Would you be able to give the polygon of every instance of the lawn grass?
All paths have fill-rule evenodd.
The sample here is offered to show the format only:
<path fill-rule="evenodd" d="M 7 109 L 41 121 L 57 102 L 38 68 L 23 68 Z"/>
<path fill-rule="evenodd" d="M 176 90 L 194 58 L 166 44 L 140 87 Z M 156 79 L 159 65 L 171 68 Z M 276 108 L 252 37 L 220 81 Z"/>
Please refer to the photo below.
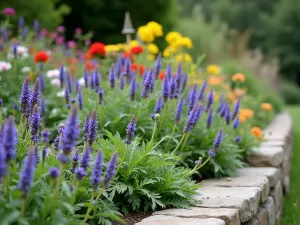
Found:
<path fill-rule="evenodd" d="M 281 223 L 283 225 L 300 225 L 300 106 L 292 106 L 287 108 L 293 119 L 294 139 L 293 148 L 292 167 L 290 175 L 291 184 L 290 188 L 290 192 L 285 196 L 284 204 L 284 208 L 283 215 Z"/>

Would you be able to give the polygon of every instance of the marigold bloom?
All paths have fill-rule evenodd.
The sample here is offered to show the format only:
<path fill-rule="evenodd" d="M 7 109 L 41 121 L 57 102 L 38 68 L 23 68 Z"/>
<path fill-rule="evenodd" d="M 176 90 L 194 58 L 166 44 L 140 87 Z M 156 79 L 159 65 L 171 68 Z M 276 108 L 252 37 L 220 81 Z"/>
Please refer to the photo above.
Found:
<path fill-rule="evenodd" d="M 104 44 L 99 42 L 96 42 L 94 43 L 90 46 L 88 51 L 89 55 L 93 56 L 91 57 L 100 56 L 104 56 L 106 55 L 105 46 Z"/>
<path fill-rule="evenodd" d="M 236 97 L 240 97 L 246 94 L 246 90 L 244 89 L 236 89 L 235 88 L 234 93 Z"/>
<path fill-rule="evenodd" d="M 163 29 L 161 25 L 156 22 L 152 21 L 151 21 L 147 23 L 147 27 L 150 29 L 152 33 L 155 37 L 159 37 L 163 35 Z"/>
<path fill-rule="evenodd" d="M 152 43 L 149 43 L 147 46 L 149 52 L 153 54 L 157 54 L 159 52 L 159 48 L 157 47 L 158 46 Z"/>
<path fill-rule="evenodd" d="M 90 61 L 86 61 L 85 63 L 85 67 L 88 72 L 89 72 L 95 69 L 95 65 Z"/>
<path fill-rule="evenodd" d="M 252 119 L 254 115 L 254 111 L 250 109 L 240 109 L 240 115 L 243 115 L 244 116 L 248 119 Z"/>
<path fill-rule="evenodd" d="M 179 62 L 177 63 L 182 62 L 191 62 L 192 60 L 192 58 L 189 54 L 185 53 L 181 53 L 177 55 L 176 58 L 176 62 Z"/>
<path fill-rule="evenodd" d="M 217 86 L 221 85 L 223 80 L 221 77 L 208 77 L 208 82 L 210 85 Z"/>
<path fill-rule="evenodd" d="M 130 51 L 131 53 L 136 55 L 142 53 L 144 50 L 142 46 L 137 45 L 137 46 L 131 48 Z"/>
<path fill-rule="evenodd" d="M 272 105 L 269 103 L 262 103 L 261 105 L 261 109 L 265 111 L 271 111 L 272 109 Z"/>
<path fill-rule="evenodd" d="M 138 29 L 138 35 L 141 40 L 146 43 L 149 43 L 154 41 L 154 36 L 152 32 L 152 29 L 150 27 L 146 26 L 140 26 Z"/>
<path fill-rule="evenodd" d="M 245 123 L 247 119 L 247 117 L 245 115 L 241 114 L 239 116 L 239 120 L 241 123 Z"/>
<path fill-rule="evenodd" d="M 183 37 L 185 38 L 181 38 L 183 39 L 181 40 L 183 45 L 184 45 L 184 47 L 191 49 L 193 46 L 191 39 L 188 37 Z"/>
<path fill-rule="evenodd" d="M 254 135 L 260 142 L 262 139 L 262 134 L 263 136 L 262 132 L 261 128 L 260 128 L 256 126 L 251 129 L 251 134 Z"/>
<path fill-rule="evenodd" d="M 245 82 L 245 78 L 244 74 L 240 73 L 237 73 L 233 75 L 232 80 L 232 81 L 237 82 Z"/>
<path fill-rule="evenodd" d="M 40 51 L 36 52 L 34 59 L 35 62 L 38 63 L 44 63 L 48 61 L 49 57 L 49 55 L 44 51 Z"/>
<path fill-rule="evenodd" d="M 180 33 L 176 32 L 170 32 L 166 35 L 165 39 L 169 44 L 178 40 L 182 38 L 182 35 Z"/>
<path fill-rule="evenodd" d="M 206 69 L 207 73 L 214 75 L 216 75 L 220 74 L 220 69 L 217 65 L 213 64 L 209 64 L 211 65 L 208 65 Z"/>

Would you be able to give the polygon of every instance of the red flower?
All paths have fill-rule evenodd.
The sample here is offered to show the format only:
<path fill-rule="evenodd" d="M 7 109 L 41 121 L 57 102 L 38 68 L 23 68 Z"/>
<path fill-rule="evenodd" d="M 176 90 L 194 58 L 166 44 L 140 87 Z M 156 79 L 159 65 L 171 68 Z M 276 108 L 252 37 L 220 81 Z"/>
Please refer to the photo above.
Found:
<path fill-rule="evenodd" d="M 160 72 L 160 74 L 158 76 L 160 80 L 163 80 L 165 76 L 165 71 L 164 71 Z"/>
<path fill-rule="evenodd" d="M 95 69 L 95 65 L 90 61 L 86 61 L 85 63 L 85 67 L 87 71 L 93 71 L 91 70 Z"/>
<path fill-rule="evenodd" d="M 92 57 L 99 56 L 104 56 L 106 55 L 105 46 L 104 44 L 99 42 L 96 42 L 94 43 L 89 47 L 88 54 L 92 56 Z"/>
<path fill-rule="evenodd" d="M 135 71 L 139 70 L 140 77 L 141 76 L 143 76 L 145 69 L 143 65 L 142 64 L 138 64 L 135 63 L 131 64 L 131 71 Z"/>
<path fill-rule="evenodd" d="M 129 57 L 132 62 L 133 59 L 133 54 L 132 56 L 131 52 L 124 52 L 123 54 L 124 58 L 128 58 Z"/>
<path fill-rule="evenodd" d="M 49 57 L 49 55 L 44 51 L 40 51 L 36 52 L 34 59 L 34 60 L 36 63 L 41 62 L 45 63 L 46 62 L 48 61 Z"/>
<path fill-rule="evenodd" d="M 133 54 L 138 54 L 142 53 L 144 49 L 142 49 L 144 48 L 138 45 L 136 46 L 131 48 L 130 52 Z"/>

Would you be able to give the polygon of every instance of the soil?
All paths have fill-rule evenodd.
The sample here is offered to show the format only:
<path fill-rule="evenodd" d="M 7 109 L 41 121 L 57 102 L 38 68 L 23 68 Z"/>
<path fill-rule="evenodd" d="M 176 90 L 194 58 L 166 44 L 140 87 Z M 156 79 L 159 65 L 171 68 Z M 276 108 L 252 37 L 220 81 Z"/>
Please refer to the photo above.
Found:
<path fill-rule="evenodd" d="M 136 212 L 132 213 L 128 215 L 123 216 L 124 221 L 125 219 L 125 224 L 128 225 L 134 225 L 134 224 L 139 222 L 143 220 L 144 218 L 148 217 L 153 213 L 147 212 Z M 123 225 L 120 223 L 116 222 L 114 223 L 112 224 L 114 225 Z"/>

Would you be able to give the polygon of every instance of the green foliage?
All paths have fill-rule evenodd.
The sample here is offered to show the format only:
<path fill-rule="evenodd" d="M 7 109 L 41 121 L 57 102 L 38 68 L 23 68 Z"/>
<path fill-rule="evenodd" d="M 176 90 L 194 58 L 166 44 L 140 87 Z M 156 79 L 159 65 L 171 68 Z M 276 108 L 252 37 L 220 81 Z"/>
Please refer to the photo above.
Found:
<path fill-rule="evenodd" d="M 280 92 L 284 99 L 286 104 L 299 104 L 300 102 L 300 90 L 298 86 L 291 82 L 287 81 L 283 81 L 281 87 Z"/>

